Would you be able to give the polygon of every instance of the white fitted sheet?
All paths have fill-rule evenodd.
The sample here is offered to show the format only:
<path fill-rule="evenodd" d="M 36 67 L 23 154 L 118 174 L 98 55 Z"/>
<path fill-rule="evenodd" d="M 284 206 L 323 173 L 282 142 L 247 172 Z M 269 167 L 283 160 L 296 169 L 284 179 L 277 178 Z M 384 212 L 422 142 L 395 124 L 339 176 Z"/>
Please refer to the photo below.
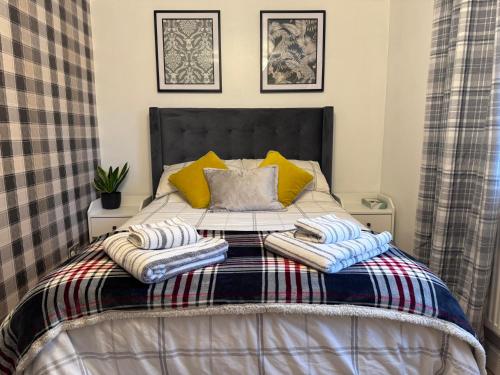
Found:
<path fill-rule="evenodd" d="M 197 228 L 203 230 L 264 231 L 279 231 L 293 229 L 295 221 L 299 218 L 320 216 L 329 213 L 334 213 L 339 217 L 357 222 L 354 218 L 347 213 L 335 200 L 330 194 L 316 191 L 305 191 L 292 205 L 281 211 L 230 212 L 224 211 L 218 211 L 214 212 L 206 209 L 196 209 L 191 207 L 177 191 L 161 198 L 156 199 L 152 202 L 139 213 L 124 223 L 120 229 L 124 229 L 133 224 L 152 223 L 160 221 L 170 217 L 179 216 Z"/>

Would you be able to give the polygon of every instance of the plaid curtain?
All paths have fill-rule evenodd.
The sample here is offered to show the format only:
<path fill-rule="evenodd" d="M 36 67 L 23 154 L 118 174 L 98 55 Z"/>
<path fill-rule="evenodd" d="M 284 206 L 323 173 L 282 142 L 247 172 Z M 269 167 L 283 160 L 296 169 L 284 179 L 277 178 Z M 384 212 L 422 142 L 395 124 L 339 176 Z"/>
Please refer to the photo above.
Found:
<path fill-rule="evenodd" d="M 487 298 L 493 261 L 496 250 L 495 243 L 499 217 L 500 193 L 499 131 L 500 53 L 499 45 L 500 29 L 499 19 L 500 0 L 471 1 L 461 0 L 435 0 L 433 31 L 427 100 L 420 188 L 418 199 L 416 239 L 416 255 L 446 282 L 469 318 L 475 330 L 481 335 L 485 303 Z"/>

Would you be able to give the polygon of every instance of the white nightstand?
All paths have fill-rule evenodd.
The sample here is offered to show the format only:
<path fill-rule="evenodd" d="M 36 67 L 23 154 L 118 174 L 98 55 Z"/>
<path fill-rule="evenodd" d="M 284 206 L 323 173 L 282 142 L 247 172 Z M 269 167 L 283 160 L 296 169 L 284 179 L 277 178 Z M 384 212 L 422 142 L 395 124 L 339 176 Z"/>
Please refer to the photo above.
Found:
<path fill-rule="evenodd" d="M 91 203 L 88 210 L 88 217 L 89 237 L 90 241 L 101 235 L 112 231 L 119 227 L 127 220 L 144 208 L 150 201 L 150 197 L 143 195 L 122 195 L 121 206 L 117 209 L 103 209 L 102 207 L 100 198 L 93 201 Z"/>
<path fill-rule="evenodd" d="M 391 232 L 394 238 L 394 231 L 395 209 L 392 199 L 385 195 L 378 193 L 335 193 L 342 207 L 350 214 L 361 223 L 367 227 L 377 232 L 387 231 Z M 387 203 L 387 208 L 383 209 L 371 209 L 365 206 L 361 202 L 361 198 L 377 198 Z"/>

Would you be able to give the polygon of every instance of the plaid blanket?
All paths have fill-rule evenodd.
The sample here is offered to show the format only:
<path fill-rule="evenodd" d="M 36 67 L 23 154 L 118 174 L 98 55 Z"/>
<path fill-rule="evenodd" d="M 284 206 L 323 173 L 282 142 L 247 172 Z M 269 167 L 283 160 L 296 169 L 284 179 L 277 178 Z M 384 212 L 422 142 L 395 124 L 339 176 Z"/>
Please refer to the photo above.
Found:
<path fill-rule="evenodd" d="M 110 259 L 102 249 L 102 239 L 95 242 L 84 252 L 70 259 L 46 277 L 26 295 L 14 311 L 9 314 L 0 328 L 0 372 L 13 374 L 18 363 L 35 341 L 63 323 L 109 311 L 153 311 L 173 309 L 187 309 L 228 304 L 244 304 L 289 303 L 329 305 L 346 304 L 388 309 L 441 319 L 457 325 L 470 333 L 474 334 L 461 309 L 442 281 L 425 267 L 394 247 L 377 257 L 351 266 L 335 274 L 325 274 L 267 251 L 262 247 L 266 232 L 228 232 L 204 231 L 201 235 L 225 238 L 229 242 L 228 260 L 224 263 L 185 273 L 158 284 L 143 284 L 127 273 Z"/>

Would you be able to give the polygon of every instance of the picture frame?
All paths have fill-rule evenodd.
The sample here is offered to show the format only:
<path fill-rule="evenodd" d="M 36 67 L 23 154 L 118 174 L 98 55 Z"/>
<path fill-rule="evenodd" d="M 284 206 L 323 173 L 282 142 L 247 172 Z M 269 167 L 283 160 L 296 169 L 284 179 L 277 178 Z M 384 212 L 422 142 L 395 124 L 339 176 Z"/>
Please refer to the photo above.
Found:
<path fill-rule="evenodd" d="M 293 92 L 324 92 L 325 39 L 326 19 L 326 10 L 291 10 L 276 11 L 260 11 L 260 93 Z"/>
<path fill-rule="evenodd" d="M 158 92 L 207 92 L 218 93 L 222 92 L 220 16 L 220 10 L 154 10 L 154 18 L 157 88 Z"/>

